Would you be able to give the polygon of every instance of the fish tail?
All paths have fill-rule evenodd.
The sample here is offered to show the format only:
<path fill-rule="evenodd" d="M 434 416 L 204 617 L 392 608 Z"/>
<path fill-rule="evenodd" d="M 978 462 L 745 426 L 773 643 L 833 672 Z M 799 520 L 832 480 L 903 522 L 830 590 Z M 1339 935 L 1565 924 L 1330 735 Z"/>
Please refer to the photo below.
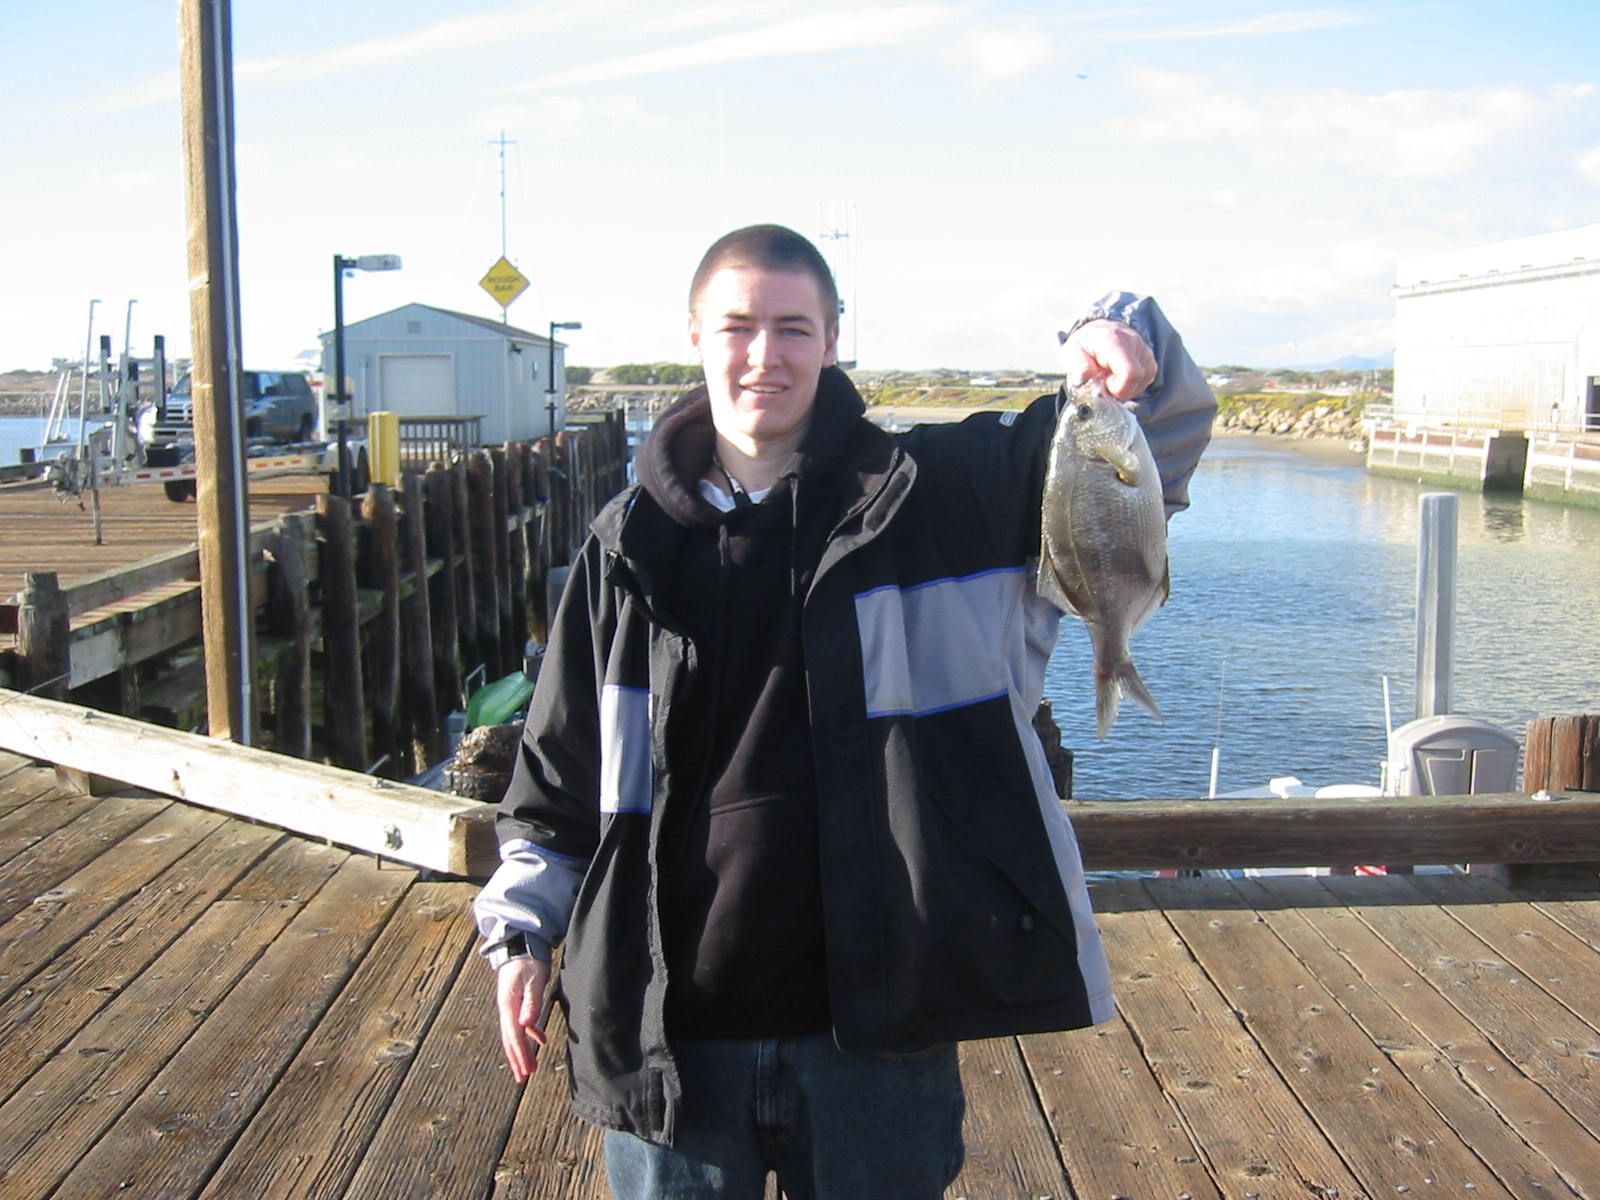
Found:
<path fill-rule="evenodd" d="M 1125 657 L 1107 670 L 1097 673 L 1096 700 L 1097 735 L 1103 741 L 1117 719 L 1122 696 L 1126 694 L 1133 702 L 1159 720 L 1164 720 L 1159 708 L 1140 677 L 1131 659 Z"/>

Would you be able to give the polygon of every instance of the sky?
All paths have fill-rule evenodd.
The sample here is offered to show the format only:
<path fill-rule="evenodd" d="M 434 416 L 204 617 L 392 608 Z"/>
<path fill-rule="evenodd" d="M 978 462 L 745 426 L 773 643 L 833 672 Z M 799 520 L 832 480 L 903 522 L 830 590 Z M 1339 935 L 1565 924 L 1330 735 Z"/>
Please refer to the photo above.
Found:
<path fill-rule="evenodd" d="M 791 0 L 452 0 L 237 0 L 232 6 L 243 354 L 251 368 L 287 366 L 333 324 L 333 255 L 399 254 L 402 270 L 349 275 L 343 287 L 347 322 L 415 301 L 498 319 L 502 307 L 478 284 L 504 250 L 531 284 L 505 311 L 511 324 L 536 331 L 566 320 L 569 364 L 688 360 L 686 284 L 705 246 L 731 227 L 776 220 L 815 238 L 835 264 L 846 306 L 840 352 L 868 369 L 1053 369 L 1057 330 L 1112 287 L 1155 295 L 1201 364 L 1296 365 L 1390 352 L 1397 259 L 1600 222 L 1600 7 L 1591 0 L 1297 6 L 1180 0 L 1150 6 L 943 0 L 867 5 Z M 7 169 L 0 199 L 0 371 L 82 356 L 88 324 L 147 356 L 155 333 L 177 358 L 190 346 L 178 21 L 174 0 L 0 0 L 0 141 Z"/>

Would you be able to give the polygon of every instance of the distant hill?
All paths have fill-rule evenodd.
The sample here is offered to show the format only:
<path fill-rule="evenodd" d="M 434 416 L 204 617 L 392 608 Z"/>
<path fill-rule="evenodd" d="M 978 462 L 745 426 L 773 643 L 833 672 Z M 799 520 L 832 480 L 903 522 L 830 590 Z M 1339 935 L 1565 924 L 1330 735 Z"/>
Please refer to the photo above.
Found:
<path fill-rule="evenodd" d="M 1292 369 L 1306 371 L 1339 370 L 1344 371 L 1372 371 L 1392 368 L 1394 364 L 1393 351 L 1380 356 L 1372 357 L 1349 355 L 1330 362 L 1296 365 Z"/>

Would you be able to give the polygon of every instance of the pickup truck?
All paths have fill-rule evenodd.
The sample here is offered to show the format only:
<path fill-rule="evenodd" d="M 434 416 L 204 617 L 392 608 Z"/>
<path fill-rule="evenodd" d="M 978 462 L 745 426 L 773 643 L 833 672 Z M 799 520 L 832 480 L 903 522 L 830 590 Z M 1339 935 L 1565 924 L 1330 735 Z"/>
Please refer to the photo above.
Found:
<path fill-rule="evenodd" d="M 316 401 L 306 374 L 300 372 L 247 370 L 242 372 L 243 428 L 246 439 L 264 438 L 281 443 L 311 442 L 316 429 Z M 167 398 L 163 415 L 152 405 L 139 415 L 138 437 L 148 452 L 163 449 L 193 443 L 193 404 L 191 379 L 187 373 L 181 377 Z"/>

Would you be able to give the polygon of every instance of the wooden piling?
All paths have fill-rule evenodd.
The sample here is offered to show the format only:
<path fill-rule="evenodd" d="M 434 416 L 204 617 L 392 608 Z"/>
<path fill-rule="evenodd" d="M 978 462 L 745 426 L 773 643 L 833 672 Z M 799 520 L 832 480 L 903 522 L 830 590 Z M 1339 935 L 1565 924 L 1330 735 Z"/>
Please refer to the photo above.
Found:
<path fill-rule="evenodd" d="M 279 666 L 274 688 L 274 748 L 280 753 L 308 759 L 311 754 L 311 629 L 309 555 L 315 537 L 313 517 L 308 513 L 289 513 L 279 518 L 277 536 L 273 546 L 273 567 L 268 578 L 269 600 L 265 617 L 267 633 L 289 643 L 277 657 Z"/>
<path fill-rule="evenodd" d="M 492 448 L 488 450 L 491 467 L 492 530 L 491 541 L 495 554 L 497 615 L 496 640 L 501 652 L 500 675 L 508 672 L 520 651 L 520 645 L 513 637 L 513 591 L 511 579 L 508 525 L 511 509 L 507 458 L 502 448 Z"/>
<path fill-rule="evenodd" d="M 255 657 L 247 559 L 248 495 L 242 460 L 238 399 L 241 372 L 230 6 L 186 0 L 179 7 L 180 49 L 193 362 L 193 411 L 206 676 L 210 734 L 252 744 L 256 725 Z"/>
<path fill-rule="evenodd" d="M 476 616 L 477 661 L 484 665 L 489 680 L 498 679 L 503 673 L 499 631 L 500 623 L 494 528 L 493 464 L 487 451 L 478 451 L 469 456 L 467 470 L 469 533 L 472 547 Z"/>
<path fill-rule="evenodd" d="M 378 772 L 391 779 L 408 773 L 404 757 L 399 708 L 399 652 L 400 630 L 399 595 L 398 520 L 393 493 L 387 484 L 371 481 L 362 500 L 363 525 L 362 552 L 358 566 L 358 585 L 377 591 L 382 597 L 379 611 L 370 623 L 366 646 L 364 684 L 372 721 L 372 754 L 383 763 Z"/>
<path fill-rule="evenodd" d="M 1574 793 L 1600 791 L 1600 714 L 1539 718 L 1528 724 L 1525 741 L 1523 789 L 1528 793 L 1549 792 L 1552 804 L 1562 803 L 1562 798 Z M 1510 864 L 1507 881 L 1514 887 L 1545 891 L 1591 891 L 1600 888 L 1600 862 L 1587 861 L 1555 864 Z"/>
<path fill-rule="evenodd" d="M 459 648 L 457 544 L 455 538 L 453 479 L 450 471 L 441 461 L 431 464 L 423 479 L 426 553 L 442 564 L 428 583 L 436 701 L 435 720 L 441 724 L 446 713 L 461 707 L 460 682 L 462 671 Z"/>
<path fill-rule="evenodd" d="M 439 720 L 428 565 L 425 544 L 425 502 L 422 476 L 413 472 L 403 476 L 400 521 L 400 556 L 402 573 L 409 578 L 410 588 L 400 601 L 401 633 L 400 645 L 401 709 L 403 729 L 411 743 L 414 770 L 421 770 L 443 755 L 443 725 Z"/>
<path fill-rule="evenodd" d="M 317 529 L 319 541 L 319 574 L 323 604 L 323 663 L 324 739 L 327 756 L 334 765 L 364 771 L 370 761 L 366 746 L 364 693 L 361 667 L 359 613 L 357 597 L 354 536 L 349 500 L 325 494 L 317 498 Z"/>
<path fill-rule="evenodd" d="M 457 569 L 457 600 L 458 640 L 463 678 L 483 662 L 482 652 L 478 637 L 477 550 L 474 543 L 470 510 L 467 463 L 459 460 L 452 468 L 451 479 L 455 546 L 460 559 Z"/>
<path fill-rule="evenodd" d="M 53 572 L 28 572 L 24 578 L 25 584 L 18 613 L 18 651 L 24 665 L 22 683 L 24 689 L 30 693 L 56 699 L 66 699 L 69 690 L 71 665 L 70 646 L 70 616 L 66 597 L 60 588 L 57 574 Z"/>

